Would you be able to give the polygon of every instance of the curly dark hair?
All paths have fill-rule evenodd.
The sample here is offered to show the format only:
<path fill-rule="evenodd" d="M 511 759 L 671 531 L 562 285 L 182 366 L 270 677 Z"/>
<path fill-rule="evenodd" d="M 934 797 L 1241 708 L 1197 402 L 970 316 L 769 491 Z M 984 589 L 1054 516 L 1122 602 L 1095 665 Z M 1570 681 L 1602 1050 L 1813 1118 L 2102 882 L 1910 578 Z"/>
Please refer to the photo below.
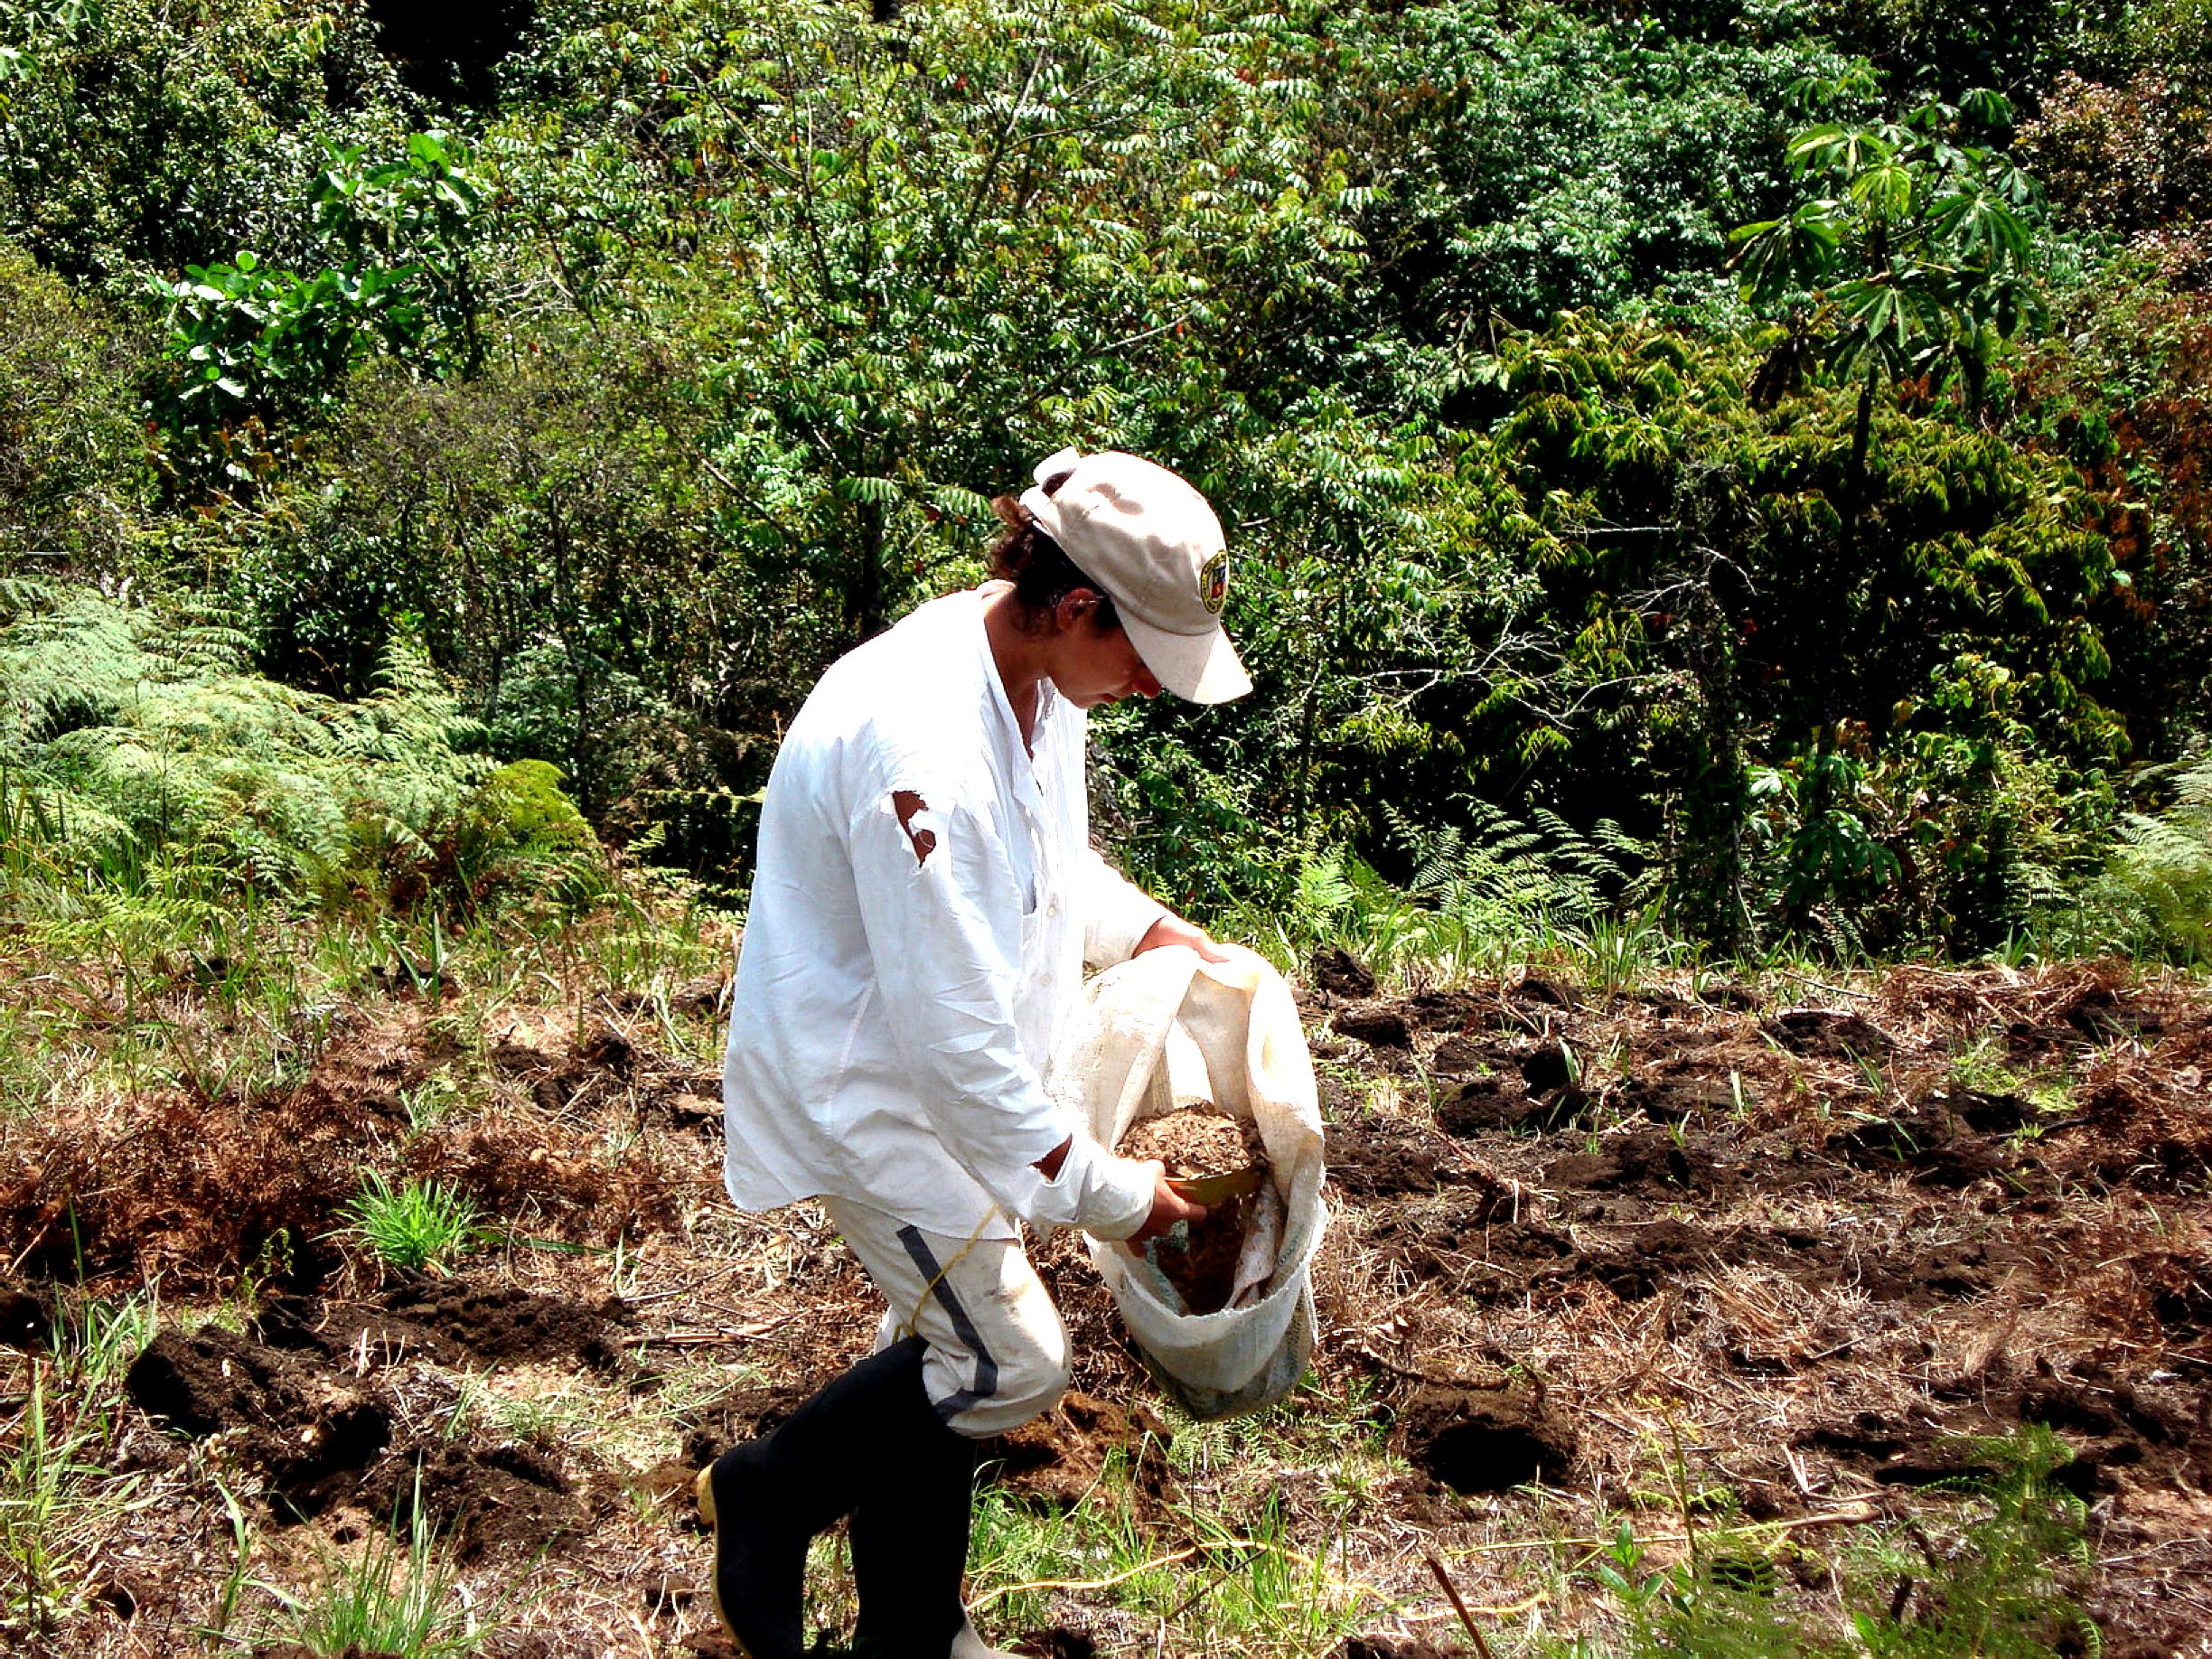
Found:
<path fill-rule="evenodd" d="M 1036 630 L 1066 595 L 1081 588 L 1098 594 L 1100 604 L 1091 618 L 1097 633 L 1108 633 L 1120 626 L 1113 598 L 1102 585 L 1083 573 L 1015 497 L 1001 494 L 991 505 L 1006 528 L 988 555 L 993 576 L 1012 584 L 1026 631 Z M 1073 471 L 1052 474 L 1040 483 L 1045 495 L 1054 495 Z"/>

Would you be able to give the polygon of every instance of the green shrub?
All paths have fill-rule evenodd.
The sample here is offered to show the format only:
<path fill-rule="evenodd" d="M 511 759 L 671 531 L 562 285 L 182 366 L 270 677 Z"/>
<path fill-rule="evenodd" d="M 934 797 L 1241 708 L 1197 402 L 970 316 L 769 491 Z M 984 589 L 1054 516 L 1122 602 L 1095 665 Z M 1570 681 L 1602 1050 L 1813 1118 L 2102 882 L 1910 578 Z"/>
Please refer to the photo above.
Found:
<path fill-rule="evenodd" d="M 597 839 L 574 803 L 562 792 L 560 773 L 551 763 L 524 759 L 503 765 L 487 778 L 468 804 L 465 814 L 471 834 L 490 849 L 529 855 L 548 855 L 593 850 Z"/>
<path fill-rule="evenodd" d="M 364 875 L 427 850 L 429 838 L 455 818 L 488 764 L 462 747 L 471 730 L 446 686 L 404 641 L 388 651 L 383 689 L 356 704 L 319 697 L 255 676 L 242 667 L 246 639 L 222 617 L 173 605 L 122 605 L 81 588 L 17 586 L 18 613 L 0 631 L 0 825 L 19 846 L 37 845 L 58 867 L 89 867 L 126 882 L 167 848 L 287 902 L 312 903 L 343 897 Z"/>
<path fill-rule="evenodd" d="M 102 308 L 37 267 L 17 248 L 0 240 L 0 576 L 19 574 L 34 559 L 50 567 L 61 561 L 97 573 L 116 572 L 127 560 L 151 485 L 131 383 L 140 354 Z"/>
<path fill-rule="evenodd" d="M 2061 1576 L 2088 1564 L 2084 1503 L 2054 1478 L 2074 1455 L 2058 1435 L 2038 1424 L 2007 1439 L 1969 1438 L 1948 1442 L 1962 1473 L 1930 1491 L 1964 1503 L 1967 1512 L 1940 1551 L 1928 1534 L 1949 1529 L 1932 1504 L 1898 1532 L 1850 1550 L 1829 1564 L 1842 1598 L 1842 1626 L 1827 1611 L 1800 1612 L 1783 1600 L 1775 1551 L 1755 1527 L 1705 1526 L 1685 1562 L 1653 1570 L 1626 1523 L 1594 1575 L 1623 1616 L 1628 1638 L 1620 1659 L 1692 1655 L 1699 1659 L 2048 1659 L 2100 1649 L 2095 1627 L 2062 1589 Z"/>
<path fill-rule="evenodd" d="M 2120 844 L 2100 876 L 2085 886 L 2078 898 L 2062 897 L 2042 918 L 2048 933 L 2061 950 L 2115 951 L 2194 964 L 2212 963 L 2212 755 L 2176 771 L 2173 804 L 2161 813 L 2127 813 L 2119 829 Z"/>

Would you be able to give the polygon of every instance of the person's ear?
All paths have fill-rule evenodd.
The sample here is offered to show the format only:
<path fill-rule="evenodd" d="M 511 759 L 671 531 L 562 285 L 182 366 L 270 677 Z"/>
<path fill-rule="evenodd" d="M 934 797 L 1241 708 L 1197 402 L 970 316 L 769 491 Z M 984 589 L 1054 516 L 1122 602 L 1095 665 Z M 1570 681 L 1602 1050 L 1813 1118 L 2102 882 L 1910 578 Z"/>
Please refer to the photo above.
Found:
<path fill-rule="evenodd" d="M 1073 632 L 1092 617 L 1101 604 L 1100 595 L 1089 587 L 1079 587 L 1063 595 L 1054 610 L 1058 630 L 1063 633 Z"/>

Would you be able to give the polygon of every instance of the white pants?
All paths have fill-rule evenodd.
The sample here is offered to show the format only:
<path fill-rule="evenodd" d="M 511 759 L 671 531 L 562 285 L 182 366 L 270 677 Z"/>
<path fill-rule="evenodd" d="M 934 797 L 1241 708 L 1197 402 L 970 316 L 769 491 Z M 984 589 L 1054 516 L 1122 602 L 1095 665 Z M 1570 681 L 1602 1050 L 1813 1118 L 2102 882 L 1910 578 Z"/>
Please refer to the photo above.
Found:
<path fill-rule="evenodd" d="M 914 1334 L 928 1344 L 923 1367 L 924 1389 L 948 1426 L 965 1437 L 982 1438 L 1009 1430 L 1051 1409 L 1069 1382 L 1068 1340 L 1057 1310 L 1017 1239 L 954 1238 L 923 1231 L 882 1211 L 847 1199 L 824 1197 L 824 1209 L 889 1305 L 876 1342 L 878 1349 Z"/>

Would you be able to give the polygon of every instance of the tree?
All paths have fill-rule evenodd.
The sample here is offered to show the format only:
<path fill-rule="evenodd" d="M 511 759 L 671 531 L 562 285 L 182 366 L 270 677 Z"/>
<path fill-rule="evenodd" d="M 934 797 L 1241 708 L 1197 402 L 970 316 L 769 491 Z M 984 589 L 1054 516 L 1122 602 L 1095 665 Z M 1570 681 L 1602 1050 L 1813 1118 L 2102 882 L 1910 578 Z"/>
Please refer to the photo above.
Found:
<path fill-rule="evenodd" d="M 484 361 L 467 246 L 484 192 L 446 134 L 410 134 L 398 160 L 368 164 L 364 145 L 334 146 L 309 192 L 327 264 L 305 273 L 275 267 L 247 248 L 229 259 L 187 266 L 181 279 L 148 273 L 143 280 L 164 313 L 168 373 L 157 386 L 151 406 L 169 441 L 169 462 L 188 491 L 231 493 L 254 484 L 271 464 L 270 429 L 310 422 L 337 404 L 345 377 L 379 350 L 407 361 L 418 373 L 473 372 Z"/>
<path fill-rule="evenodd" d="M 739 7 L 722 61 L 706 66 L 677 123 L 695 148 L 687 168 L 720 200 L 690 294 L 723 419 L 712 455 L 717 481 L 759 530 L 760 554 L 841 607 L 848 638 L 871 633 L 972 552 L 989 523 L 984 493 L 1024 480 L 1033 459 L 1069 441 L 1148 448 L 1176 465 L 1197 465 L 1219 420 L 1237 417 L 1226 366 L 1354 265 L 1354 193 L 1342 160 L 1310 145 L 1313 84 L 1299 74 L 1300 17 L 1243 5 L 1168 27 L 1118 0 L 1072 5 L 942 5 L 876 23 L 846 0 Z"/>
<path fill-rule="evenodd" d="M 120 292 L 135 286 L 141 267 L 174 271 L 250 248 L 275 265 L 296 265 L 314 236 L 305 188 L 333 143 L 375 142 L 403 128 L 403 95 L 390 69 L 375 52 L 373 25 L 360 6 L 304 7 L 270 0 L 0 0 L 0 229 L 56 272 Z"/>
<path fill-rule="evenodd" d="M 140 355 L 103 308 L 72 292 L 65 282 L 39 269 L 21 250 L 0 241 L 0 576 L 67 567 L 94 577 L 120 575 L 148 502 L 151 481 L 132 383 Z"/>
<path fill-rule="evenodd" d="M 2039 192 L 2030 177 L 1999 150 L 1969 138 L 2010 123 L 2010 105 L 1997 93 L 1968 93 L 1960 106 L 1926 103 L 1900 118 L 1852 127 L 1824 123 L 1796 135 L 1787 149 L 1793 172 L 1808 192 L 1784 216 L 1739 227 L 1735 234 L 1748 295 L 1758 304 L 1787 305 L 1795 314 L 1790 334 L 1771 358 L 1764 388 L 1771 396 L 1781 372 L 1816 357 L 1861 390 L 1853 434 L 1853 473 L 1861 477 L 1873 398 L 1880 384 L 1925 376 L 1929 392 L 1956 380 L 1970 408 L 1980 407 L 1999 346 L 2043 313 L 2029 265 Z"/>
<path fill-rule="evenodd" d="M 1739 228 L 1745 288 L 1755 303 L 1789 306 L 1793 322 L 1754 383 L 1754 398 L 1768 401 L 1809 364 L 1822 363 L 1857 390 L 1837 558 L 1826 585 L 1839 602 L 1859 560 L 1867 501 L 1867 453 L 1878 390 L 1913 379 L 1924 397 L 1955 383 L 1970 412 L 1981 408 L 1997 351 L 2042 310 L 2029 267 L 2038 191 L 2029 176 L 1996 148 L 1973 140 L 2010 125 L 2011 107 L 1999 93 L 1975 90 L 1959 103 L 1926 102 L 1900 117 L 1856 126 L 1822 124 L 1799 134 L 1788 145 L 1789 163 L 1807 193 L 1784 216 Z M 1809 810 L 1817 820 L 1829 811 L 1837 735 L 1831 713 L 1822 717 Z"/>

